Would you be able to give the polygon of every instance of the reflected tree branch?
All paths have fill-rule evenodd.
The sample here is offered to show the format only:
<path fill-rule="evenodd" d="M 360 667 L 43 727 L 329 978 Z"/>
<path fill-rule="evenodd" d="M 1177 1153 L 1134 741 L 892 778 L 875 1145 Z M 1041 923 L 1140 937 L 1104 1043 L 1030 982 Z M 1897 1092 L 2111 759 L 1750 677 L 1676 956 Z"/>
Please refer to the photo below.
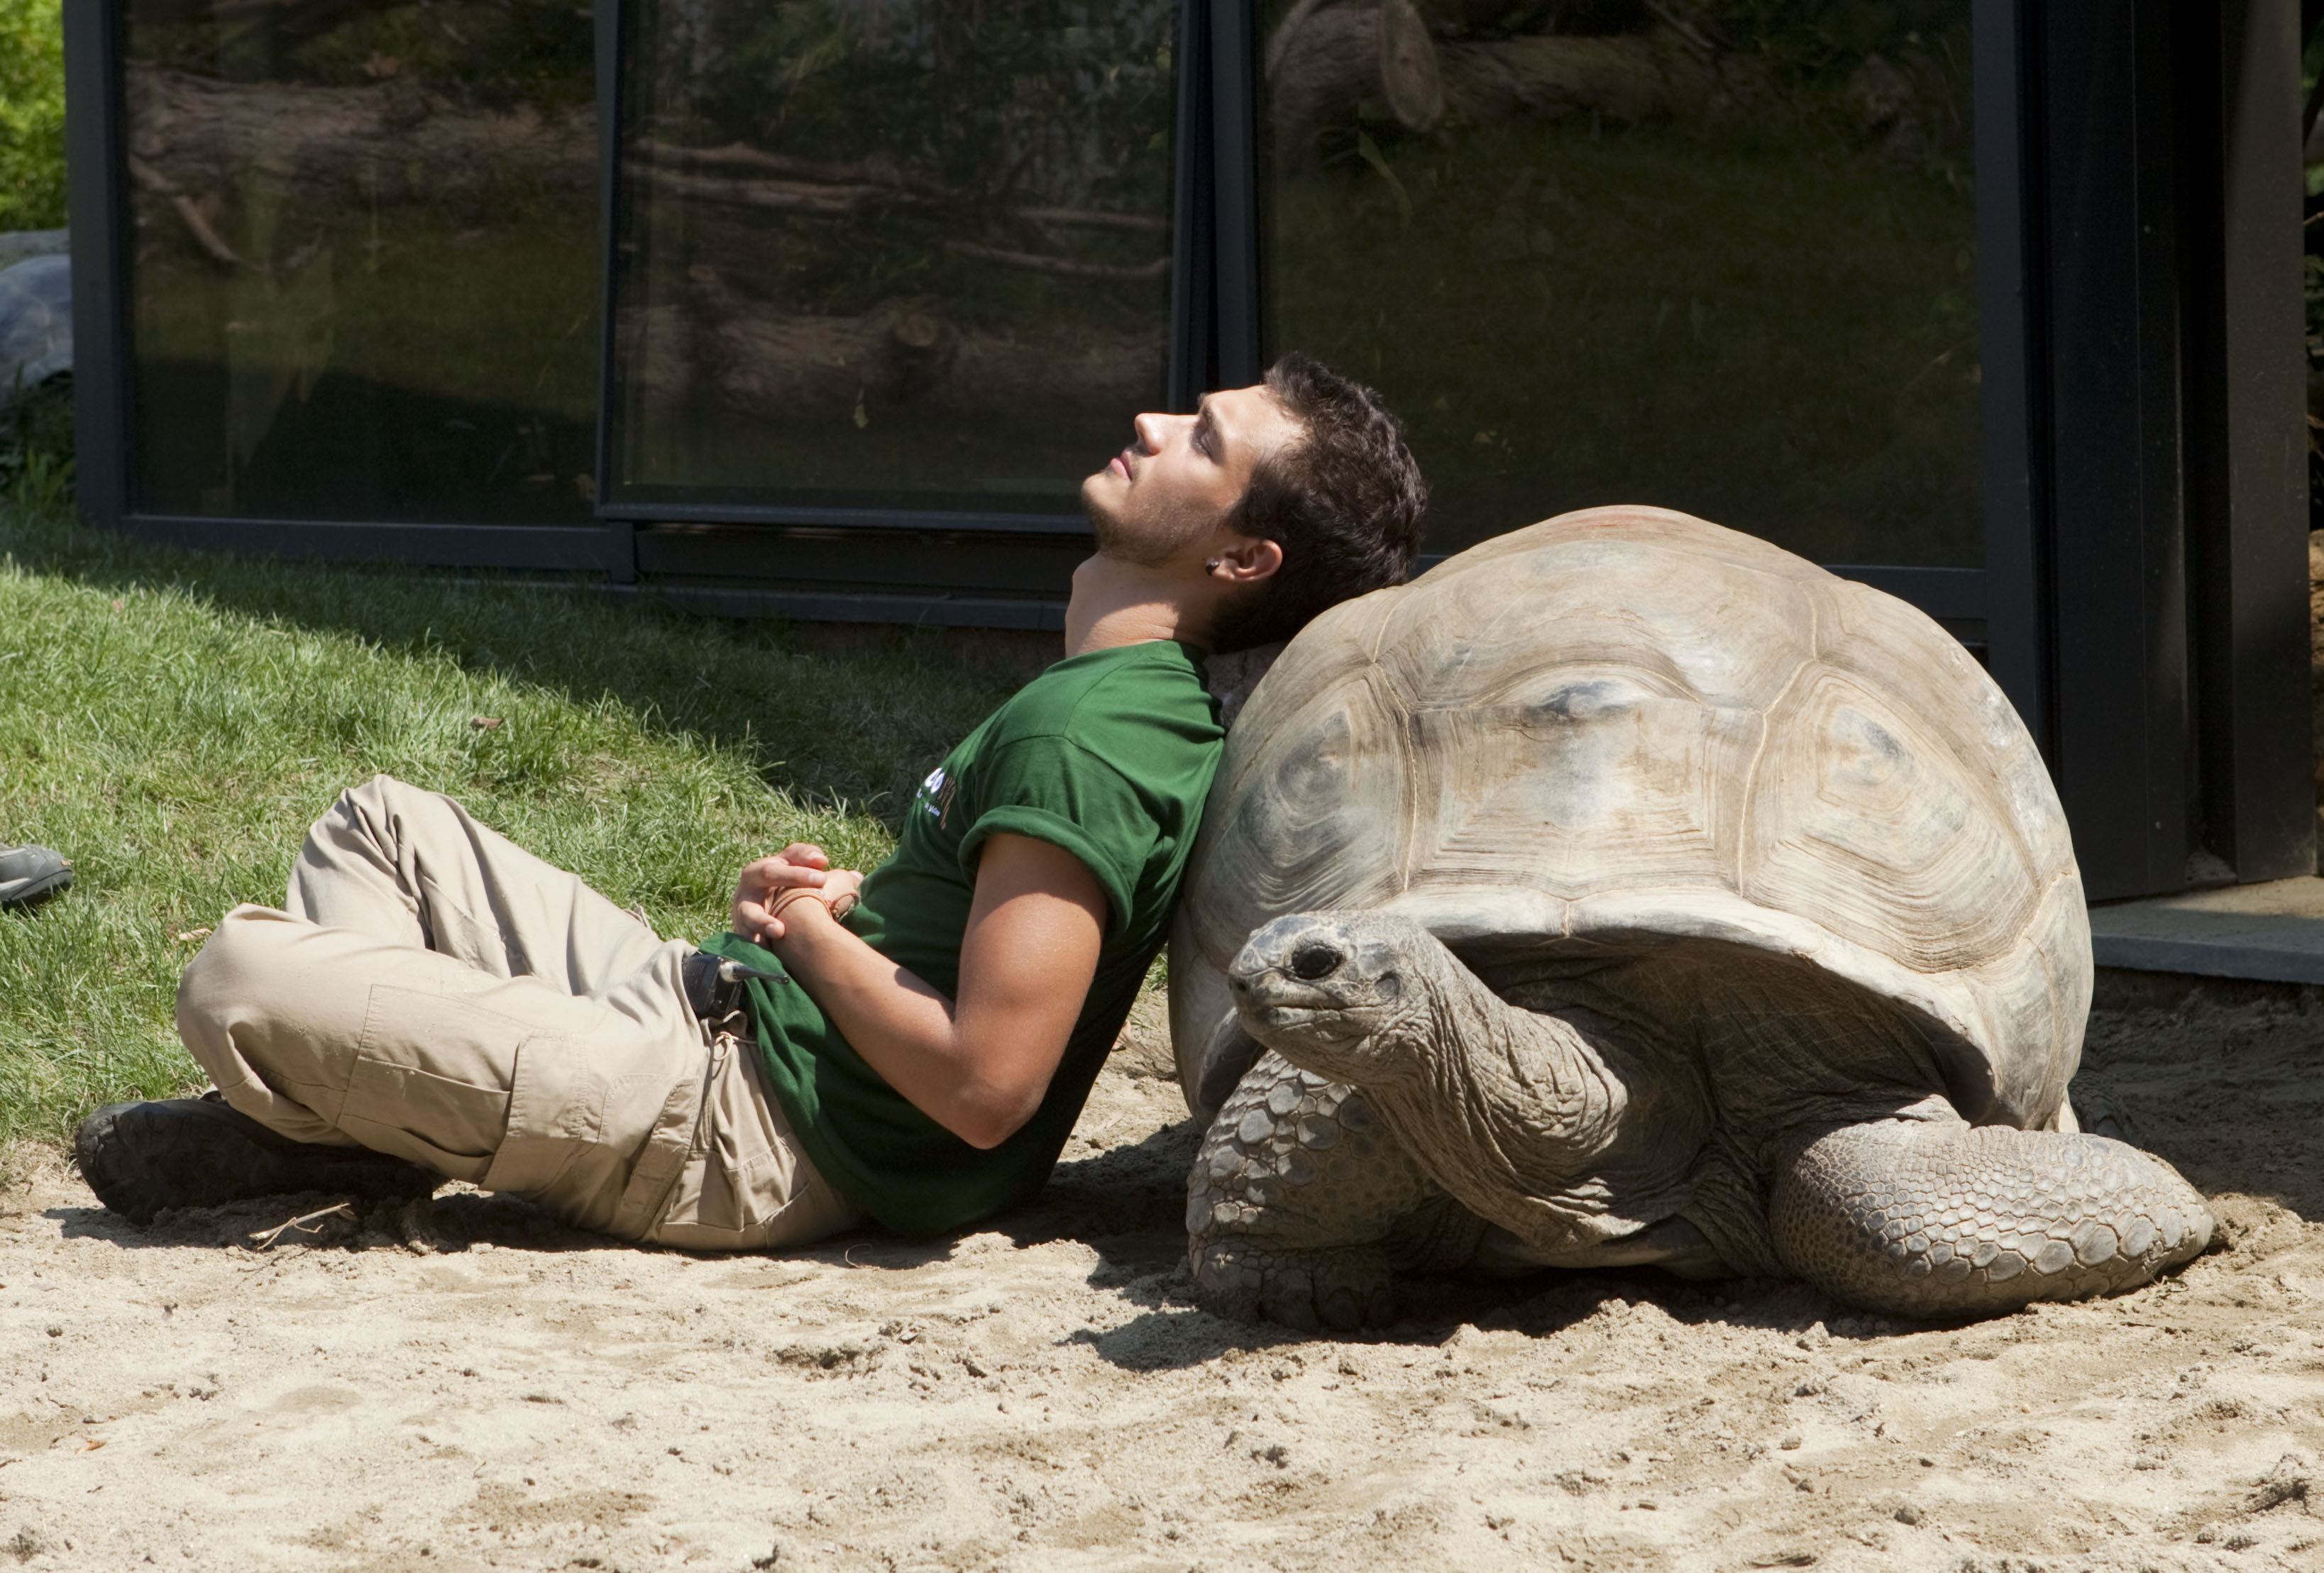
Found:
<path fill-rule="evenodd" d="M 133 154 L 125 160 L 133 179 L 148 191 L 163 198 L 182 220 L 203 251 L 215 260 L 228 266 L 245 266 L 245 261 L 223 239 L 203 216 L 197 204 L 145 161 Z"/>
<path fill-rule="evenodd" d="M 1115 281 L 1151 280 L 1167 276 L 1171 260 L 1166 257 L 1138 264 L 1105 264 L 1055 256 L 1010 251 L 959 240 L 946 240 L 944 247 L 949 252 L 1007 266 L 1060 276 Z"/>
<path fill-rule="evenodd" d="M 630 167 L 670 189 L 709 200 L 807 211 L 826 211 L 814 190 L 844 192 L 846 206 L 827 210 L 853 212 L 877 205 L 917 205 L 973 207 L 983 204 L 977 195 L 943 185 L 913 171 L 878 162 L 834 163 L 773 152 L 740 143 L 713 149 L 691 149 L 648 139 L 638 143 L 640 157 Z M 1060 207 L 1008 206 L 994 209 L 1014 219 L 1048 226 L 1111 229 L 1157 234 L 1168 233 L 1168 220 L 1153 216 Z M 784 178 L 779 183 L 715 173 L 725 170 L 745 170 Z M 715 172 L 687 175 L 686 170 Z"/>

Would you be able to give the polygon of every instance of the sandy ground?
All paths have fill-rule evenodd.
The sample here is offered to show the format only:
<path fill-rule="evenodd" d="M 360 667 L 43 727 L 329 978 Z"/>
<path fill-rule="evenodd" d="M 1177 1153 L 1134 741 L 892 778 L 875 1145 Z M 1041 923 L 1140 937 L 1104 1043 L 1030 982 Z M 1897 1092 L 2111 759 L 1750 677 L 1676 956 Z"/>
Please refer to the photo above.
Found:
<path fill-rule="evenodd" d="M 1409 1286 L 1405 1321 L 1379 1336 L 1329 1339 L 1222 1323 L 1196 1308 L 1181 1256 L 1181 1179 L 1194 1137 L 1151 1043 L 1118 1053 L 1046 1199 L 991 1231 L 927 1248 L 863 1234 L 802 1256 L 706 1259 L 618 1246 L 557 1227 L 522 1205 L 466 1192 L 256 1249 L 251 1235 L 323 1203 L 272 1201 L 132 1228 L 108 1218 L 51 1154 L 0 1196 L 0 1568 L 229 1569 L 1198 1568 L 1927 1568 L 1952 1572 L 2324 1568 L 2324 1006 L 2204 1001 L 2101 1015 L 2080 1090 L 2103 1090 L 2218 1203 L 2228 1243 L 2177 1278 L 2126 1297 L 1950 1329 L 1863 1320 L 1794 1286 L 1570 1275 L 1503 1286 L 1438 1280 Z"/>

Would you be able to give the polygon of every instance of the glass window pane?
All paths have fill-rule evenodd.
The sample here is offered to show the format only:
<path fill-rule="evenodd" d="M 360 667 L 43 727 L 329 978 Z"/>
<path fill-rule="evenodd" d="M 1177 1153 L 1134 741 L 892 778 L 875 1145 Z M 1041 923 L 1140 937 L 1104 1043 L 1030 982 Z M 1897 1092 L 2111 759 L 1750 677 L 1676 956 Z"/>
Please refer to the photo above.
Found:
<path fill-rule="evenodd" d="M 1757 534 L 1821 562 L 1982 566 L 1968 0 L 1754 0 L 1388 1 L 1384 5 L 1268 0 L 1261 10 L 1270 350 L 1301 346 L 1378 385 L 1407 420 L 1436 498 L 1431 549 L 1451 549 L 1566 510 L 1616 501 L 1671 506 Z"/>
<path fill-rule="evenodd" d="M 570 0 L 388 3 L 378 0 L 127 0 L 124 4 L 135 507 L 152 512 L 325 520 L 550 521 L 591 518 L 600 263 L 591 16 Z"/>
<path fill-rule="evenodd" d="M 643 0 L 633 8 L 625 71 L 615 344 L 614 486 L 620 499 L 1070 512 L 1093 457 L 1120 446 L 1131 415 L 1159 404 L 1166 373 L 1176 5 L 1159 0 Z"/>

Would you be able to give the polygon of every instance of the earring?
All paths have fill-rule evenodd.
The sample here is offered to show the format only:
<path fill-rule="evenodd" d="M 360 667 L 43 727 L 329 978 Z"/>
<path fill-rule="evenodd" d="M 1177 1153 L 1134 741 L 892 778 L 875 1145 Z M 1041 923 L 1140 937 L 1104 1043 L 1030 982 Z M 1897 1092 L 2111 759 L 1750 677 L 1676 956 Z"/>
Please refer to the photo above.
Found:
<path fill-rule="evenodd" d="M 1207 560 L 1205 566 L 1205 572 L 1214 572 L 1219 568 L 1222 559 L 1214 558 Z"/>

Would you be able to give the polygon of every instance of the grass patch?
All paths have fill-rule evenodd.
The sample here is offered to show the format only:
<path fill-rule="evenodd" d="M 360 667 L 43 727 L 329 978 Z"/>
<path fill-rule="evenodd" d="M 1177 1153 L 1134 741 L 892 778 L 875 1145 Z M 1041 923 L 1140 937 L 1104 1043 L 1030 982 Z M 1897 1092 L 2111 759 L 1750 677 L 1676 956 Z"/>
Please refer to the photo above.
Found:
<path fill-rule="evenodd" d="M 608 602 L 581 587 L 541 589 L 382 567 L 330 567 L 167 550 L 78 523 L 68 501 L 69 461 L 39 444 L 17 452 L 0 504 L 0 840 L 50 844 L 76 860 L 76 888 L 30 913 L 0 913 L 0 1150 L 20 1137 L 57 1139 L 99 1101 L 186 1090 L 200 1075 L 173 1033 L 173 989 L 203 931 L 235 902 L 280 903 L 301 832 L 343 788 L 382 770 L 458 796 L 485 821 L 624 905 L 638 904 L 665 935 L 716 933 L 740 862 L 797 838 L 820 841 L 840 862 L 866 867 L 885 855 L 913 785 L 1012 685 L 929 637 L 904 632 L 844 658 L 802 649 L 779 624 L 722 622 Z"/>

